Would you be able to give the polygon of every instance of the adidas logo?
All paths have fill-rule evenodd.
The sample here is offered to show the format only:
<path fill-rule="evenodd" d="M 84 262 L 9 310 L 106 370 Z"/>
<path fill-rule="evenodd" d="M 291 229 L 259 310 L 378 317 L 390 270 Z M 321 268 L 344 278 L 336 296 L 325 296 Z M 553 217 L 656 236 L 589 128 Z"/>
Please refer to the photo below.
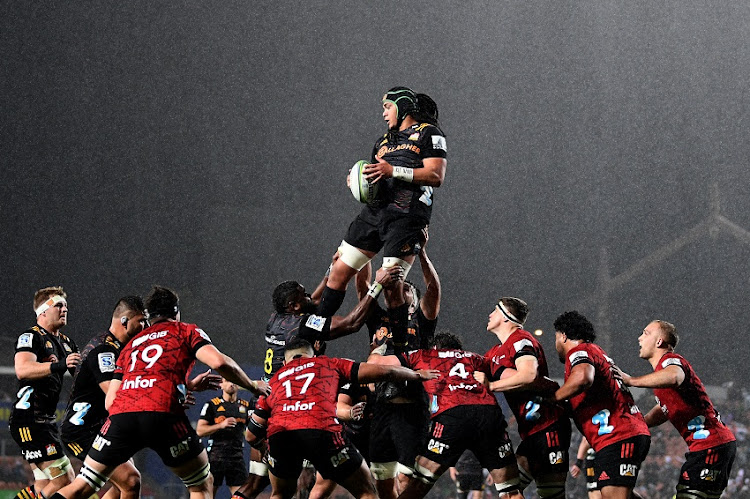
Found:
<path fill-rule="evenodd" d="M 611 479 L 610 478 L 606 472 L 607 471 L 603 471 L 600 475 L 598 479 L 598 481 L 607 480 Z"/>
<path fill-rule="evenodd" d="M 687 472 L 688 471 L 684 471 L 682 475 L 682 479 L 688 481 L 690 480 L 689 476 Z"/>

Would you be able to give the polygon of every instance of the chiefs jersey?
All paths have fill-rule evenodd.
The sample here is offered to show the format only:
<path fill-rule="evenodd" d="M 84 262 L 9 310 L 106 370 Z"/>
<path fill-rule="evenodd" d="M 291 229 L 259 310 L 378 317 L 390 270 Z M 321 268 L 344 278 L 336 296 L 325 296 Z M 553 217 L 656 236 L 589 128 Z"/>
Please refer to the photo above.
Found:
<path fill-rule="evenodd" d="M 701 381 L 689 363 L 681 356 L 673 352 L 667 352 L 660 360 L 654 371 L 660 371 L 672 365 L 679 367 L 684 371 L 685 377 L 680 386 L 676 388 L 658 388 L 654 389 L 656 400 L 662 410 L 682 436 L 691 452 L 699 451 L 718 446 L 735 440 L 734 434 L 721 422 L 718 413 L 711 402 Z"/>
<path fill-rule="evenodd" d="M 19 380 L 17 396 L 10 418 L 16 425 L 27 425 L 33 423 L 55 422 L 55 413 L 59 400 L 64 372 L 51 374 L 42 378 L 31 380 Z M 56 335 L 47 331 L 39 325 L 35 325 L 21 334 L 16 341 L 15 353 L 28 352 L 35 354 L 37 362 L 46 363 L 65 362 L 68 355 L 79 351 L 74 341 L 64 334 L 60 333 Z M 72 374 L 74 369 L 68 369 Z"/>
<path fill-rule="evenodd" d="M 274 312 L 271 316 L 267 325 L 265 337 L 267 348 L 264 360 L 264 374 L 263 379 L 267 381 L 284 365 L 285 344 L 298 336 L 310 342 L 315 347 L 315 342 L 323 342 L 327 339 L 330 332 L 331 318 L 312 314 L 295 314 Z"/>
<path fill-rule="evenodd" d="M 401 359 L 402 364 L 415 370 L 424 369 L 434 369 L 440 371 L 441 377 L 424 382 L 424 388 L 430 399 L 430 412 L 433 417 L 451 408 L 463 405 L 498 405 L 495 396 L 489 392 L 485 386 L 474 379 L 473 374 L 476 370 L 489 373 L 489 364 L 483 356 L 474 353 L 456 349 L 444 350 L 428 349 L 430 350 L 417 350 L 406 353 Z"/>
<path fill-rule="evenodd" d="M 195 325 L 171 320 L 157 323 L 138 334 L 124 347 L 118 360 L 114 378 L 120 379 L 122 383 L 110 410 L 110 415 L 131 412 L 170 412 L 179 414 L 185 412 L 182 406 L 187 392 L 186 387 L 188 376 L 195 362 L 195 353 L 202 347 L 210 343 L 209 336 Z"/>
<path fill-rule="evenodd" d="M 538 393 L 514 390 L 503 392 L 510 408 L 517 419 L 519 434 L 524 439 L 546 428 L 560 419 L 567 417 L 562 406 L 546 401 L 539 402 L 536 398 Z M 536 338 L 527 331 L 519 329 L 512 333 L 504 343 L 496 345 L 484 355 L 491 362 L 492 380 L 498 380 L 506 368 L 516 368 L 515 360 L 523 356 L 532 356 L 536 358 L 538 363 L 538 376 L 548 376 L 549 374 L 546 358 L 543 350 Z"/>
<path fill-rule="evenodd" d="M 390 142 L 388 132 L 377 140 L 372 151 L 371 161 L 376 162 L 380 159 L 388 162 L 395 167 L 423 168 L 423 160 L 427 158 L 446 158 L 447 153 L 446 140 L 441 130 L 435 126 L 425 123 L 418 123 L 401 131 L 391 133 L 394 139 Z M 429 186 L 422 186 L 393 178 L 381 179 L 377 199 L 365 208 L 383 208 L 389 213 L 397 215 L 406 214 L 423 218 L 427 221 L 430 219 L 433 201 L 433 188 Z"/>
<path fill-rule="evenodd" d="M 585 363 L 592 365 L 596 369 L 593 384 L 586 390 L 570 399 L 575 423 L 597 453 L 607 446 L 638 435 L 650 435 L 647 425 L 628 388 L 622 383 L 614 363 L 599 346 L 592 343 L 581 343 L 568 352 L 565 362 L 565 378 L 568 378 L 573 367 Z"/>
<path fill-rule="evenodd" d="M 237 419 L 237 424 L 232 428 L 223 428 L 216 431 L 208 437 L 207 451 L 213 459 L 219 458 L 230 459 L 237 458 L 242 459 L 243 454 L 244 436 L 251 405 L 247 400 L 239 399 L 233 402 L 227 401 L 222 397 L 215 397 L 204 404 L 199 417 L 211 425 L 216 425 L 231 417 Z"/>
<path fill-rule="evenodd" d="M 316 429 L 339 432 L 343 429 L 336 416 L 336 403 L 340 386 L 349 381 L 356 384 L 359 364 L 349 360 L 321 356 L 310 358 L 299 358 L 289 362 L 269 380 L 271 395 L 260 397 L 256 405 L 256 414 L 268 421 L 267 435 L 270 436 L 278 432 L 303 429 Z"/>

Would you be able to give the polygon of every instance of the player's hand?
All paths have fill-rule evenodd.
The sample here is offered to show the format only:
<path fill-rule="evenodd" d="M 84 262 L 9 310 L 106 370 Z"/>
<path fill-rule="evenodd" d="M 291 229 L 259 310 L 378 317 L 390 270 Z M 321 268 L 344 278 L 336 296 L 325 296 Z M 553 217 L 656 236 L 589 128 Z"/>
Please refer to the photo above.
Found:
<path fill-rule="evenodd" d="M 620 380 L 623 384 L 627 386 L 631 386 L 631 379 L 632 377 L 628 374 L 624 372 L 617 366 L 613 366 L 613 373 L 615 378 Z"/>
<path fill-rule="evenodd" d="M 233 417 L 229 417 L 229 418 L 224 419 L 221 423 L 222 428 L 234 428 L 237 424 L 237 419 Z"/>
<path fill-rule="evenodd" d="M 216 374 L 212 374 L 210 369 L 205 372 L 198 375 L 189 382 L 188 390 L 198 391 L 213 390 L 220 389 L 221 380 L 222 380 L 221 376 Z"/>
<path fill-rule="evenodd" d="M 399 266 L 394 266 L 387 268 L 380 268 L 376 273 L 375 277 L 375 281 L 381 284 L 385 288 L 389 288 L 397 282 L 404 280 L 404 271 L 403 267 Z"/>
<path fill-rule="evenodd" d="M 268 396 L 271 392 L 270 385 L 262 380 L 257 380 L 252 382 L 253 384 L 253 389 L 250 389 L 251 392 L 257 396 Z"/>
<path fill-rule="evenodd" d="M 423 253 L 427 244 L 429 240 L 429 232 L 428 234 L 429 224 L 422 229 L 421 234 L 422 232 L 422 237 L 420 242 L 421 246 L 420 249 L 420 253 Z"/>
<path fill-rule="evenodd" d="M 475 371 L 472 373 L 475 380 L 486 387 L 487 389 L 489 386 L 489 381 L 485 373 L 481 371 Z"/>
<path fill-rule="evenodd" d="M 185 398 L 181 405 L 182 405 L 182 407 L 186 409 L 196 404 L 196 399 L 193 392 L 189 391 L 185 394 Z"/>
<path fill-rule="evenodd" d="M 433 369 L 421 369 L 416 371 L 419 376 L 420 380 L 424 381 L 436 379 L 440 377 L 440 371 Z"/>
<path fill-rule="evenodd" d="M 578 464 L 573 464 L 570 468 L 570 475 L 574 478 L 578 478 L 581 474 L 582 469 L 576 465 Z"/>
<path fill-rule="evenodd" d="M 561 386 L 555 381 L 546 376 L 542 376 L 544 377 L 539 378 L 534 382 L 535 388 L 537 391 L 543 394 L 550 395 L 554 394 Z"/>
<path fill-rule="evenodd" d="M 350 412 L 351 419 L 354 421 L 359 421 L 363 419 L 365 410 L 366 402 L 359 402 L 351 407 Z"/>
<path fill-rule="evenodd" d="M 69 368 L 74 368 L 78 366 L 81 362 L 81 357 L 80 353 L 75 352 L 70 354 L 66 357 L 66 366 Z"/>
<path fill-rule="evenodd" d="M 388 178 L 392 177 L 393 170 L 393 166 L 389 163 L 381 158 L 376 158 L 378 163 L 369 164 L 365 166 L 364 171 L 366 180 L 371 183 L 376 183 L 382 178 Z"/>

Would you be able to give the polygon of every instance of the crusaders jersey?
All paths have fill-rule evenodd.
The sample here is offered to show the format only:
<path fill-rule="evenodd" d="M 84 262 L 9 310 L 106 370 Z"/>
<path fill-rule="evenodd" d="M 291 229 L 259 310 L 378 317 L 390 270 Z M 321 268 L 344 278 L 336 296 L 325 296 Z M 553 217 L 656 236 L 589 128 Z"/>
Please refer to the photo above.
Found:
<path fill-rule="evenodd" d="M 401 359 L 403 365 L 415 370 L 424 369 L 434 369 L 440 371 L 441 377 L 423 383 L 430 400 L 430 412 L 433 417 L 451 408 L 464 405 L 498 405 L 496 399 L 485 386 L 474 379 L 473 372 L 478 371 L 489 373 L 490 367 L 486 359 L 480 355 L 462 350 L 442 350 L 430 349 L 411 351 L 404 355 Z"/>
<path fill-rule="evenodd" d="M 678 388 L 654 388 L 655 399 L 664 413 L 679 432 L 687 444 L 690 451 L 695 452 L 718 446 L 735 440 L 734 435 L 721 421 L 718 413 L 711 402 L 701 381 L 689 363 L 681 356 L 672 352 L 664 354 L 657 365 L 654 371 L 660 371 L 672 365 L 679 366 L 684 372 L 685 378 Z"/>
<path fill-rule="evenodd" d="M 270 379 L 271 394 L 267 397 L 261 396 L 256 405 L 256 414 L 268 421 L 268 437 L 278 432 L 303 429 L 315 429 L 338 432 L 343 429 L 336 416 L 336 405 L 339 388 L 347 382 L 357 383 L 357 375 L 359 364 L 347 359 L 331 358 L 324 356 L 309 358 L 299 358 L 289 362 Z"/>
<path fill-rule="evenodd" d="M 117 360 L 123 345 L 108 331 L 93 338 L 86 346 L 81 353 L 82 359 L 75 372 L 71 394 L 62 423 L 62 430 L 64 434 L 74 432 L 83 428 L 89 431 L 97 431 L 107 418 L 108 414 L 105 408 L 105 401 L 106 395 L 102 390 L 99 384 L 113 379 Z"/>
<path fill-rule="evenodd" d="M 404 130 L 395 133 L 395 141 L 389 142 L 387 133 L 377 140 L 372 151 L 371 160 L 374 164 L 379 158 L 386 161 L 395 167 L 423 168 L 423 160 L 427 158 L 446 158 L 447 152 L 445 137 L 440 129 L 427 123 L 418 123 Z M 420 217 L 429 222 L 434 196 L 433 187 L 419 185 L 392 178 L 379 180 L 380 187 L 377 198 L 372 204 L 365 208 L 385 209 L 387 213 L 398 215 L 405 214 Z"/>
<path fill-rule="evenodd" d="M 180 414 L 185 412 L 181 404 L 185 401 L 187 377 L 195 362 L 195 354 L 198 349 L 210 343 L 209 336 L 195 325 L 170 320 L 157 323 L 138 334 L 124 347 L 118 360 L 114 378 L 123 380 L 110 409 L 110 415 L 131 412 L 168 412 Z"/>
<path fill-rule="evenodd" d="M 535 398 L 538 394 L 533 392 L 513 390 L 504 392 L 506 400 L 517 421 L 520 437 L 524 439 L 546 428 L 560 419 L 567 418 L 564 409 L 559 405 L 545 401 L 540 403 Z M 519 329 L 512 333 L 504 343 L 496 345 L 487 352 L 485 356 L 491 364 L 492 380 L 498 380 L 506 368 L 516 368 L 515 360 L 523 356 L 532 356 L 536 358 L 538 363 L 538 376 L 549 376 L 548 366 L 544 352 L 539 342 L 527 331 Z"/>
<path fill-rule="evenodd" d="M 565 380 L 569 377 L 572 368 L 583 363 L 591 364 L 596 369 L 593 384 L 585 391 L 571 398 L 570 402 L 576 424 L 596 452 L 607 446 L 638 435 L 650 435 L 647 425 L 628 388 L 622 383 L 614 363 L 599 346 L 592 343 L 582 343 L 568 352 L 565 362 Z"/>
<path fill-rule="evenodd" d="M 291 314 L 287 313 L 281 314 L 274 312 L 271 316 L 267 325 L 265 337 L 267 348 L 264 360 L 264 380 L 268 381 L 284 364 L 284 352 L 286 343 L 299 336 L 308 341 L 314 346 L 316 341 L 323 341 L 327 339 L 330 331 L 330 318 L 312 314 Z"/>
<path fill-rule="evenodd" d="M 61 391 L 64 373 L 53 373 L 40 379 L 30 380 L 19 380 L 16 400 L 9 420 L 15 424 L 27 425 L 35 422 L 40 423 L 54 422 L 56 409 Z M 35 354 L 37 362 L 44 363 L 65 362 L 68 355 L 79 351 L 74 341 L 64 334 L 60 333 L 56 335 L 47 331 L 39 325 L 35 325 L 21 334 L 16 341 L 15 353 L 28 352 Z M 73 369 L 69 369 L 72 375 Z"/>
<path fill-rule="evenodd" d="M 248 401 L 239 398 L 234 402 L 227 401 L 222 397 L 217 397 L 204 404 L 200 414 L 200 419 L 207 421 L 209 425 L 216 425 L 231 417 L 237 419 L 237 424 L 232 428 L 219 429 L 208 437 L 207 451 L 211 454 L 212 458 L 243 458 L 244 433 L 251 405 Z"/>

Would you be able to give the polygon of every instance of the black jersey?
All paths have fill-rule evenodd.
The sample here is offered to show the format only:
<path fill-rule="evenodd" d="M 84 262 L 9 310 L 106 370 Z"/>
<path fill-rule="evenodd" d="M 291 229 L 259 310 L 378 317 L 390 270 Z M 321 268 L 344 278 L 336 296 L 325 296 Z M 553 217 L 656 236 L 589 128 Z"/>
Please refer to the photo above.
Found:
<path fill-rule="evenodd" d="M 271 316 L 267 325 L 265 337 L 267 346 L 264 362 L 264 374 L 263 379 L 267 381 L 284 365 L 284 353 L 286 342 L 290 341 L 298 336 L 308 341 L 315 347 L 315 341 L 321 342 L 318 353 L 322 353 L 324 346 L 323 342 L 327 340 L 330 329 L 331 318 L 312 314 L 295 314 L 287 313 L 281 314 L 274 312 Z"/>
<path fill-rule="evenodd" d="M 51 374 L 40 379 L 30 380 L 19 380 L 17 396 L 10 418 L 15 425 L 26 425 L 34 423 L 46 423 L 55 421 L 55 413 L 61 391 L 64 372 Z M 68 355 L 79 351 L 74 341 L 64 334 L 55 335 L 47 331 L 38 324 L 21 334 L 18 338 L 16 345 L 15 352 L 30 352 L 36 355 L 37 362 L 65 362 Z"/>
<path fill-rule="evenodd" d="M 81 363 L 76 370 L 73 381 L 72 391 L 61 426 L 63 436 L 75 434 L 83 430 L 87 432 L 97 432 L 108 416 L 105 404 L 106 395 L 99 385 L 103 382 L 109 381 L 113 379 L 117 360 L 123 345 L 113 334 L 108 331 L 93 338 L 82 351 Z"/>
<path fill-rule="evenodd" d="M 437 318 L 433 320 L 427 319 L 419 306 L 414 312 L 408 314 L 407 333 L 407 342 L 403 349 L 405 351 L 427 348 L 430 341 L 434 335 L 437 323 Z M 421 382 L 397 381 L 386 381 L 376 383 L 376 401 L 386 401 L 396 397 L 406 397 L 420 400 L 424 395 L 423 387 Z M 386 354 L 396 354 L 391 341 L 392 337 L 387 311 L 375 303 L 366 322 L 371 339 L 375 339 L 380 345 L 384 340 L 387 345 Z"/>
<path fill-rule="evenodd" d="M 229 459 L 243 456 L 244 434 L 252 404 L 244 399 L 238 399 L 234 402 L 229 402 L 220 397 L 216 397 L 204 404 L 199 418 L 206 421 L 211 425 L 219 424 L 226 419 L 232 417 L 238 421 L 234 428 L 224 428 L 216 431 L 208 437 L 207 450 L 212 458 Z"/>
<path fill-rule="evenodd" d="M 379 158 L 386 161 L 395 167 L 422 168 L 424 158 L 446 158 L 447 150 L 445 138 L 441 130 L 433 125 L 425 123 L 419 123 L 391 135 L 395 136 L 395 140 L 389 142 L 388 133 L 376 141 L 371 158 L 374 163 Z M 397 216 L 403 214 L 420 217 L 429 222 L 431 214 L 433 199 L 433 188 L 429 186 L 423 186 L 392 178 L 379 180 L 380 187 L 377 199 L 373 204 Z"/>

